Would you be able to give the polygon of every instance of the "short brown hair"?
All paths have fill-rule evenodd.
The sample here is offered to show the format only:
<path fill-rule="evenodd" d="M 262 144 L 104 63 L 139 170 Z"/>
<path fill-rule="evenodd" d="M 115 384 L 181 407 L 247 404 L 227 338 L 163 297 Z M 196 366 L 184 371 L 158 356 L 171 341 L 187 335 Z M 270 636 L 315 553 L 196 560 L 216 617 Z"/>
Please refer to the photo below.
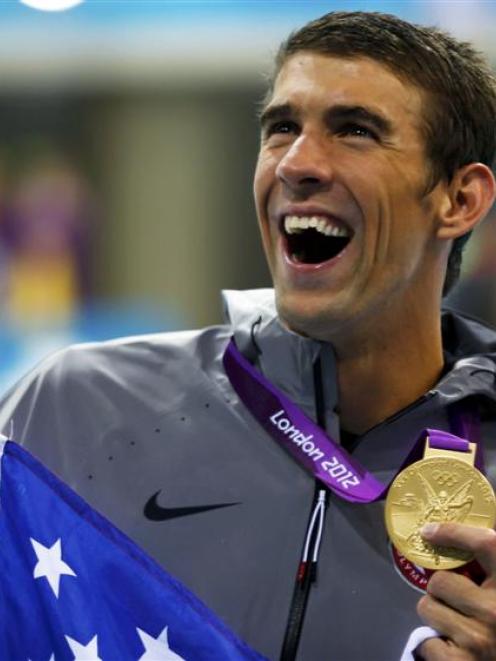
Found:
<path fill-rule="evenodd" d="M 300 51 L 309 51 L 341 57 L 367 57 L 384 64 L 401 78 L 425 91 L 430 102 L 425 108 L 423 127 L 427 156 L 431 165 L 426 191 L 430 190 L 443 178 L 449 182 L 458 169 L 472 162 L 481 162 L 492 168 L 496 149 L 496 81 L 484 57 L 468 43 L 459 41 L 439 29 L 409 23 L 392 15 L 373 12 L 331 12 L 295 31 L 282 43 L 276 56 L 273 82 L 288 56 Z M 459 277 L 463 247 L 469 237 L 467 233 L 454 241 L 449 257 L 443 292 L 447 295 Z"/>

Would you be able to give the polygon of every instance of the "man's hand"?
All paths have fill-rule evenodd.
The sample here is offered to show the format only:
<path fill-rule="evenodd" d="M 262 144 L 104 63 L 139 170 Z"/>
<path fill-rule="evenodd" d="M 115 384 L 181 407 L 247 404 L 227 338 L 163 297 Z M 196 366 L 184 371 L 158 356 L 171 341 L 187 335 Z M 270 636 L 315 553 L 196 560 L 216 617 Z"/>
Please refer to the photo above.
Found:
<path fill-rule="evenodd" d="M 487 577 L 479 587 L 469 579 L 453 572 L 439 571 L 432 576 L 427 587 L 427 594 L 420 599 L 417 608 L 418 613 L 424 622 L 436 630 L 444 638 L 433 638 L 424 642 L 418 650 L 424 661 L 449 661 L 496 660 L 496 534 L 494 530 L 473 527 L 455 523 L 427 524 L 422 530 L 422 536 L 431 543 L 458 548 L 471 551 L 485 572 Z"/>

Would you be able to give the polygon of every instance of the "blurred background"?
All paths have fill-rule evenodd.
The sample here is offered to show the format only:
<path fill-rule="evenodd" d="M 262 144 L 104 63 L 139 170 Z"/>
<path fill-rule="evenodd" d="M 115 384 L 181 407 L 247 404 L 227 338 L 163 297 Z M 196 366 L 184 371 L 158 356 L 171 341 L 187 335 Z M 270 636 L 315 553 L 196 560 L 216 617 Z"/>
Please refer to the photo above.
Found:
<path fill-rule="evenodd" d="M 278 44 L 291 30 L 332 9 L 383 10 L 417 22 L 439 25 L 472 41 L 496 61 L 496 2 L 486 1 L 312 1 L 253 0 L 249 1 L 87 0 L 64 12 L 45 12 L 28 7 L 19 0 L 0 1 L 0 367 L 0 394 L 46 353 L 73 342 L 217 323 L 221 318 L 219 289 L 266 286 L 270 283 L 258 239 L 250 184 L 258 147 L 257 105 L 264 94 L 264 78 Z M 465 259 L 464 280 L 455 296 L 455 305 L 496 324 L 496 221 L 491 217 L 472 239 Z"/>

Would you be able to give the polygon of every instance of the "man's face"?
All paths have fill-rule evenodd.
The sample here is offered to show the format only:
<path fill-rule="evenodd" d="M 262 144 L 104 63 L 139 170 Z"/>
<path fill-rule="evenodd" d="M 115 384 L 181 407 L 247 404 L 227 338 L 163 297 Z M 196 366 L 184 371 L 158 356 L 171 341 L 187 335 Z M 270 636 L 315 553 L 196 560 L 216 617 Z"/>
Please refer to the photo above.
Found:
<path fill-rule="evenodd" d="M 330 339 L 333 333 L 350 330 L 353 324 L 374 323 L 386 310 L 395 315 L 408 312 L 406 306 L 434 286 L 435 265 L 439 263 L 439 243 L 435 238 L 437 212 L 442 199 L 440 184 L 427 196 L 424 191 L 430 172 L 421 131 L 423 95 L 417 88 L 402 81 L 387 68 L 368 58 L 347 59 L 300 51 L 287 59 L 276 80 L 273 95 L 262 116 L 262 140 L 254 184 L 256 206 L 264 247 L 275 286 L 279 315 L 294 330 L 321 339 Z"/>

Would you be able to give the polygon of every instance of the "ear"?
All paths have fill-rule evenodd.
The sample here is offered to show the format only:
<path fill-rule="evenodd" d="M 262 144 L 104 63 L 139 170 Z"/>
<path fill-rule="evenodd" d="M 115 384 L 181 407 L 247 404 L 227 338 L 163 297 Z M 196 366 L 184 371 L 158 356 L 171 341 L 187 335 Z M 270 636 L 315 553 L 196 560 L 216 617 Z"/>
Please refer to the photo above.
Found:
<path fill-rule="evenodd" d="M 439 222 L 437 237 L 446 240 L 452 240 L 472 230 L 487 214 L 495 198 L 496 192 L 496 183 L 492 172 L 489 167 L 481 163 L 470 163 L 457 171 L 444 191 L 445 199 L 440 209 Z"/>

